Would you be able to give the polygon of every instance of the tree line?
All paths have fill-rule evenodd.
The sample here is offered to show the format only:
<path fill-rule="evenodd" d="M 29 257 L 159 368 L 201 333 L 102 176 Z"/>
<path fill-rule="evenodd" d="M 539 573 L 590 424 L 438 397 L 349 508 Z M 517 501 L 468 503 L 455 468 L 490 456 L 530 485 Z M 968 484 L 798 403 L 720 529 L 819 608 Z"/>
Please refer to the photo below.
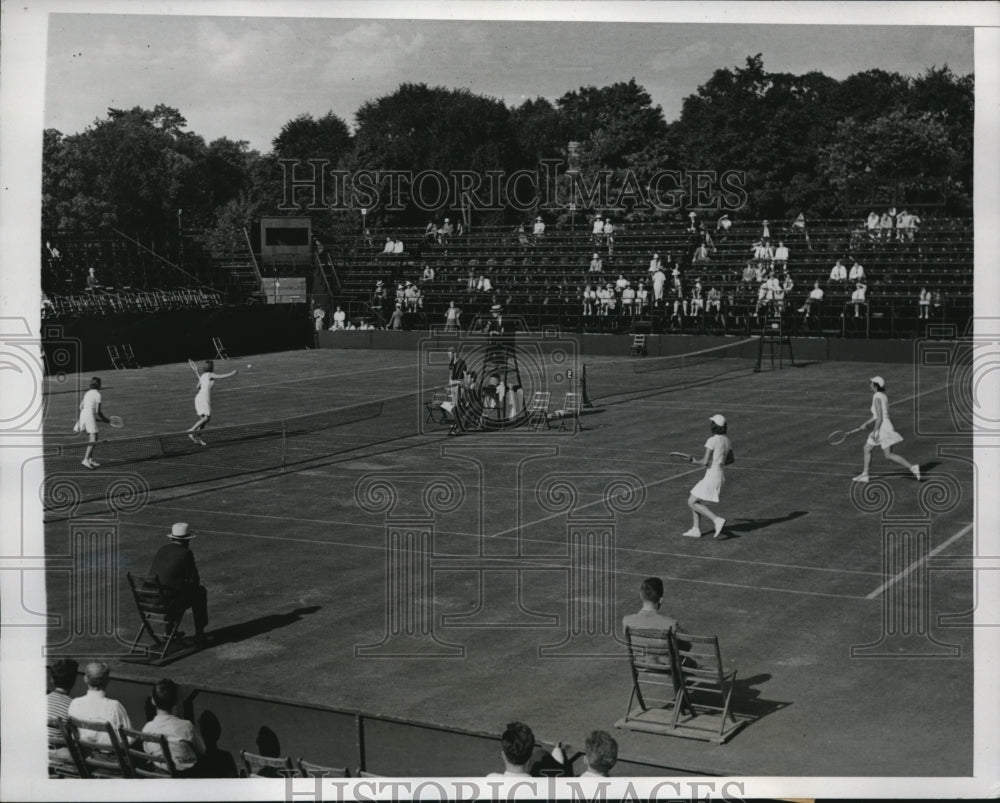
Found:
<path fill-rule="evenodd" d="M 404 82 L 394 92 L 364 103 L 356 112 L 354 132 L 333 112 L 317 118 L 305 113 L 283 124 L 267 154 L 249 148 L 248 142 L 223 137 L 210 142 L 190 130 L 180 111 L 170 107 L 112 109 L 79 134 L 44 131 L 42 225 L 45 237 L 85 236 L 112 226 L 136 236 L 157 238 L 192 229 L 204 230 L 217 248 L 242 237 L 242 229 L 261 215 L 275 214 L 284 197 L 281 159 L 321 159 L 337 170 L 478 171 L 540 170 L 541 160 L 562 159 L 584 179 L 602 172 L 613 182 L 670 171 L 739 171 L 744 175 L 745 204 L 739 215 L 756 218 L 859 216 L 866 205 L 938 204 L 944 215 L 971 215 L 974 94 L 973 75 L 957 76 L 947 66 L 930 68 L 916 78 L 877 69 L 860 72 L 839 81 L 815 71 L 799 75 L 767 72 L 759 53 L 740 66 L 720 69 L 683 102 L 681 115 L 671 123 L 637 80 L 575 89 L 552 101 L 538 96 L 515 107 L 469 91 Z M 370 223 L 383 227 L 426 224 L 428 212 L 404 204 L 403 210 L 371 209 Z M 359 230 L 358 216 L 336 209 L 313 214 L 315 229 L 329 235 Z M 484 213 L 474 223 L 505 224 L 524 215 L 507 210 Z M 650 217 L 665 213 L 638 205 L 615 210 L 624 220 Z"/>

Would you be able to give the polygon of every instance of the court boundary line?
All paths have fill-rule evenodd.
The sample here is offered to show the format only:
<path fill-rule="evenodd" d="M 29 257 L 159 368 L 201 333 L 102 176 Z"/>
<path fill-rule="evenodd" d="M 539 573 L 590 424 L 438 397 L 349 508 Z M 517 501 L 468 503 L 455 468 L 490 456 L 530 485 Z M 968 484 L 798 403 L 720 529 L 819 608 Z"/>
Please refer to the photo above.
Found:
<path fill-rule="evenodd" d="M 867 595 L 866 599 L 874 599 L 878 597 L 886 590 L 920 567 L 925 562 L 942 551 L 972 530 L 975 522 L 970 522 L 945 541 L 929 551 L 927 555 L 919 558 Z"/>

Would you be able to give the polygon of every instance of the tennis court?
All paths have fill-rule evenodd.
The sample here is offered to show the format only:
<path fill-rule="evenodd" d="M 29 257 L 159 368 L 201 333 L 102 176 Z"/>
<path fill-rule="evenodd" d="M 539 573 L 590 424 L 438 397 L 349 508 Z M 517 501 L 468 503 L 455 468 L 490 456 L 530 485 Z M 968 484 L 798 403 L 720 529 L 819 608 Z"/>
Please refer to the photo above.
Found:
<path fill-rule="evenodd" d="M 69 450 L 51 463 L 86 487 L 118 471 L 139 474 L 150 488 L 149 502 L 121 513 L 120 628 L 130 639 L 136 628 L 123 571 L 143 572 L 174 521 L 188 521 L 200 533 L 193 546 L 209 594 L 214 646 L 163 669 L 130 665 L 128 673 L 374 711 L 452 727 L 498 733 L 511 718 L 528 722 L 540 738 L 580 744 L 591 728 L 609 729 L 623 715 L 631 684 L 623 648 L 602 633 L 639 608 L 638 585 L 645 576 L 659 575 L 667 586 L 663 607 L 691 633 L 718 634 L 724 661 L 739 670 L 733 708 L 760 717 L 724 746 L 614 729 L 622 756 L 709 773 L 744 775 L 965 775 L 972 772 L 972 629 L 938 624 L 938 614 L 963 614 L 975 606 L 970 572 L 931 571 L 927 604 L 904 600 L 906 619 L 920 630 L 897 655 L 852 657 L 852 647 L 877 643 L 885 629 L 883 602 L 922 571 L 920 555 L 884 573 L 881 494 L 893 498 L 889 515 L 928 519 L 930 554 L 941 559 L 974 553 L 971 441 L 916 435 L 949 430 L 948 384 L 917 383 L 913 365 L 820 362 L 756 374 L 746 347 L 682 365 L 646 357 L 581 357 L 571 378 L 565 361 L 545 351 L 520 367 L 553 387 L 553 409 L 584 368 L 592 408 L 583 411 L 579 433 L 527 429 L 448 436 L 448 428 L 427 420 L 426 395 L 446 380 L 446 365 L 417 351 L 320 350 L 257 355 L 216 367 L 241 373 L 216 384 L 206 447 L 170 446 L 193 421 L 194 378 L 186 363 L 104 374 L 104 412 L 125 418 L 124 430 L 102 429 L 98 472 L 85 472 L 75 455 L 83 446 L 70 432 L 78 399 L 70 381 L 49 387 L 46 441 Z M 393 590 L 387 578 L 387 515 L 393 528 L 432 529 L 430 622 L 435 638 L 386 644 Z M 691 522 L 686 495 L 704 470 L 669 460 L 670 450 L 701 454 L 713 413 L 726 415 L 738 462 L 729 468 L 719 512 L 728 519 L 723 539 L 682 537 Z M 894 424 L 906 439 L 897 450 L 924 468 L 924 484 L 876 453 L 867 496 L 850 481 L 860 470 L 862 434 L 830 447 L 826 434 L 855 427 L 870 415 L 869 376 L 885 376 Z M 573 527 L 603 527 L 612 534 L 613 556 L 601 569 L 605 585 L 578 589 L 569 556 Z M 66 508 L 53 503 L 45 533 L 50 554 L 66 542 Z M 65 610 L 70 591 L 64 576 L 53 571 L 48 578 L 49 611 Z M 574 593 L 599 620 L 574 630 Z M 110 439 L 160 442 L 159 452 L 112 444 Z M 76 516 L 105 512 L 103 500 L 81 501 Z M 958 646 L 953 657 L 919 655 L 938 643 Z M 397 503 L 388 509 L 378 489 L 388 485 Z M 436 480 L 452 490 L 425 492 Z M 350 415 L 317 415 L 345 407 Z M 299 429 L 275 421 L 306 421 Z M 52 644 L 68 635 L 56 627 Z"/>

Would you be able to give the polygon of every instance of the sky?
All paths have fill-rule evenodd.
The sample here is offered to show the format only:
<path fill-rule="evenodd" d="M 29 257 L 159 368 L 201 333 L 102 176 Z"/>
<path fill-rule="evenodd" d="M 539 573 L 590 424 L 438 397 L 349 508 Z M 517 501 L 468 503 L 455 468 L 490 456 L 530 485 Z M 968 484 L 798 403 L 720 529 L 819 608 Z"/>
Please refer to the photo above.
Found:
<path fill-rule="evenodd" d="M 49 18 L 44 126 L 75 134 L 105 115 L 107 108 L 153 107 L 160 103 L 180 109 L 190 129 L 209 141 L 222 136 L 250 142 L 250 146 L 265 153 L 284 123 L 305 112 L 318 118 L 331 110 L 353 127 L 355 111 L 365 102 L 392 92 L 402 81 L 466 89 L 517 105 L 530 97 L 556 98 L 583 85 L 602 86 L 634 77 L 663 109 L 668 122 L 680 114 L 683 98 L 697 91 L 716 69 L 742 66 L 749 55 L 762 53 L 766 71 L 800 73 L 817 70 L 838 79 L 873 67 L 915 76 L 932 66 L 949 65 L 958 75 L 974 72 L 972 28 L 931 26 L 850 26 L 603 22 L 479 21 L 283 18 L 53 13 Z"/>

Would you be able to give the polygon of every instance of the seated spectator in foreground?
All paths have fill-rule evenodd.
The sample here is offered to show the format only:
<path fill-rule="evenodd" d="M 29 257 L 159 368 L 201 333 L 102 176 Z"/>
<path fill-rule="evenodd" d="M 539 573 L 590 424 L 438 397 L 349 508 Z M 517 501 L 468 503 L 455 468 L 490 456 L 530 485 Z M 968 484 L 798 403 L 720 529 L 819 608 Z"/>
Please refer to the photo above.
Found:
<path fill-rule="evenodd" d="M 558 744 L 551 754 L 535 744 L 534 734 L 530 727 L 523 723 L 515 721 L 507 724 L 501 738 L 501 755 L 504 765 L 504 772 L 490 773 L 487 777 L 494 778 L 503 777 L 514 778 L 556 776 L 570 774 L 565 765 L 565 756 L 561 744 Z"/>
<path fill-rule="evenodd" d="M 115 730 L 121 727 L 132 728 L 130 719 L 123 705 L 118 701 L 107 697 L 105 692 L 110 680 L 110 671 L 108 665 L 102 662 L 93 662 L 86 665 L 84 678 L 87 686 L 86 695 L 73 699 L 68 706 L 68 717 L 84 720 L 111 723 Z M 106 733 L 81 729 L 81 737 L 107 745 L 111 743 Z"/>
<path fill-rule="evenodd" d="M 615 739 L 608 733 L 602 730 L 595 730 L 590 733 L 585 743 L 585 754 L 586 768 L 579 777 L 608 777 L 611 770 L 617 762 L 618 752 L 618 745 Z"/>
<path fill-rule="evenodd" d="M 173 713 L 178 701 L 178 687 L 171 679 L 162 679 L 153 686 L 152 698 L 156 708 L 156 716 L 141 729 L 144 733 L 161 734 L 166 737 L 171 757 L 179 774 L 183 777 L 198 777 L 198 763 L 206 754 L 205 744 L 192 722 L 178 717 Z M 145 752 L 153 756 L 162 756 L 159 746 L 148 742 L 143 744 Z"/>
<path fill-rule="evenodd" d="M 390 236 L 386 238 L 386 242 L 382 254 L 391 254 L 395 253 L 395 240 Z"/>
<path fill-rule="evenodd" d="M 59 659 L 49 669 L 49 673 L 53 687 L 47 695 L 47 717 L 67 718 L 69 714 L 69 708 L 72 701 L 70 694 L 77 680 L 78 664 L 74 659 Z M 49 728 L 49 739 L 59 738 L 59 732 Z M 65 757 L 69 757 L 68 750 Z"/>
<path fill-rule="evenodd" d="M 842 262 L 839 258 L 831 270 L 829 278 L 831 281 L 840 282 L 846 282 L 848 279 L 848 272 L 846 266 L 844 266 Z"/>
<path fill-rule="evenodd" d="M 780 269 L 784 269 L 789 258 L 789 249 L 785 246 L 783 242 L 779 240 L 778 246 L 774 251 L 774 255 L 773 259 L 775 266 Z"/>
<path fill-rule="evenodd" d="M 810 314 L 812 304 L 821 302 L 824 296 L 824 292 L 820 286 L 820 282 L 817 280 L 814 285 L 802 307 L 797 310 L 799 312 L 804 314 L 807 319 Z"/>
<path fill-rule="evenodd" d="M 863 266 L 855 259 L 848 276 L 850 281 L 863 281 L 865 278 L 865 274 Z"/>

